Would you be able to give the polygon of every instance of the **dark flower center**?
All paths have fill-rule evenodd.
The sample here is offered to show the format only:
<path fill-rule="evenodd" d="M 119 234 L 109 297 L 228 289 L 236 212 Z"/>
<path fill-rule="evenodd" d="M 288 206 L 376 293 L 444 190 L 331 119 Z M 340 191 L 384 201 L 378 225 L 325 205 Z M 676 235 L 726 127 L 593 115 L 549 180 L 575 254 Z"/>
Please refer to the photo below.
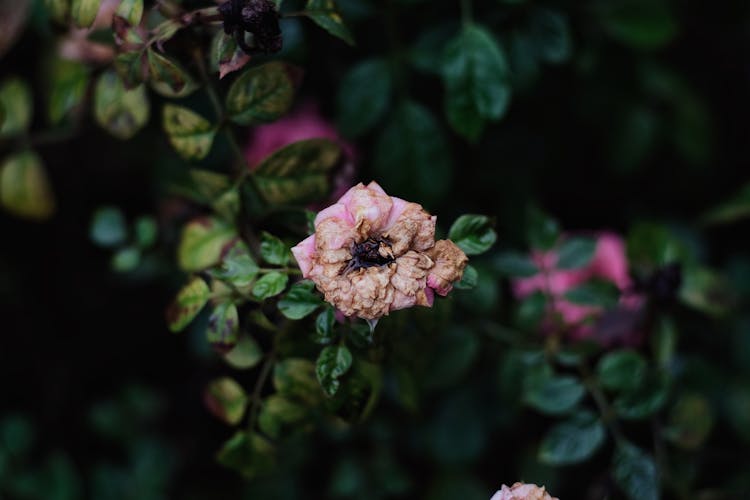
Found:
<path fill-rule="evenodd" d="M 352 258 L 342 270 L 342 274 L 347 274 L 358 269 L 379 266 L 384 266 L 396 260 L 392 253 L 390 244 L 385 238 L 373 238 L 371 237 L 359 243 L 354 244 L 352 250 Z"/>

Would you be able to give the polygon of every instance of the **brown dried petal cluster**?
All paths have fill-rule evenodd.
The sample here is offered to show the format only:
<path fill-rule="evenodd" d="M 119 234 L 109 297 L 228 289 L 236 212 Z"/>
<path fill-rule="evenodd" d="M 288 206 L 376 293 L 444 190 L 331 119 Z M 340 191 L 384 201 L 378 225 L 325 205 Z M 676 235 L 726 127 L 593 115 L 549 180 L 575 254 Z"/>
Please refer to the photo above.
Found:
<path fill-rule="evenodd" d="M 417 305 L 431 307 L 435 293 L 445 295 L 452 289 L 453 283 L 461 279 L 468 260 L 465 254 L 454 244 L 447 240 L 434 241 L 435 219 L 419 205 L 389 196 L 374 182 L 365 187 L 361 184 L 351 189 L 334 205 L 322 211 L 316 219 L 316 233 L 292 249 L 305 277 L 313 280 L 326 299 L 345 315 L 374 320 L 392 311 Z"/>

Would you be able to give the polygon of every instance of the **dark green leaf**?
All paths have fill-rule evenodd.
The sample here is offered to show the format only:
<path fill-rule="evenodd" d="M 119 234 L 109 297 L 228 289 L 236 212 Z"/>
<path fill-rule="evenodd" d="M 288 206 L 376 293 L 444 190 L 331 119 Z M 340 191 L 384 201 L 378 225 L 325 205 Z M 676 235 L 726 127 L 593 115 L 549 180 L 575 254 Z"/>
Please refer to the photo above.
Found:
<path fill-rule="evenodd" d="M 165 97 L 172 98 L 178 98 L 187 96 L 196 90 L 199 87 L 193 78 L 178 62 L 167 56 L 161 54 L 152 48 L 147 49 L 147 59 L 150 76 L 149 81 L 153 90 Z"/>
<path fill-rule="evenodd" d="M 696 450 L 704 443 L 711 431 L 714 421 L 712 409 L 708 400 L 700 394 L 684 394 L 677 402 L 671 410 L 667 428 L 663 434 L 666 438 L 681 448 L 689 450 Z"/>
<path fill-rule="evenodd" d="M 132 138 L 149 121 L 150 107 L 145 88 L 141 85 L 130 90 L 126 89 L 120 77 L 113 71 L 107 71 L 101 75 L 97 82 L 95 90 L 93 111 L 97 123 L 114 136 L 120 139 L 125 140 Z"/>
<path fill-rule="evenodd" d="M 306 13 L 309 18 L 332 35 L 341 39 L 350 45 L 354 45 L 354 40 L 350 31 L 346 26 L 338 10 L 334 0 L 308 0 L 306 7 Z"/>
<path fill-rule="evenodd" d="M 128 89 L 132 89 L 146 80 L 148 70 L 147 57 L 146 52 L 137 51 L 123 52 L 115 56 L 114 64 L 114 68 Z"/>
<path fill-rule="evenodd" d="M 259 271 L 259 267 L 250 254 L 245 244 L 239 241 L 231 246 L 223 257 L 219 268 L 213 271 L 213 275 L 222 280 L 232 283 L 235 287 L 242 288 L 249 286 L 255 279 Z"/>
<path fill-rule="evenodd" d="M 113 255 L 111 261 L 111 266 L 114 271 L 119 272 L 127 272 L 132 271 L 137 268 L 141 261 L 141 252 L 139 248 L 131 246 L 118 249 Z"/>
<path fill-rule="evenodd" d="M 704 215 L 701 219 L 704 224 L 727 224 L 736 222 L 750 217 L 750 183 L 744 186 L 737 194 L 733 196 L 727 201 L 714 208 Z"/>
<path fill-rule="evenodd" d="M 646 373 L 646 360 L 636 352 L 631 350 L 620 350 L 607 353 L 607 354 L 601 358 L 597 366 L 597 373 L 600 383 L 605 389 L 614 390 L 632 390 L 640 385 Z"/>
<path fill-rule="evenodd" d="M 204 401 L 210 412 L 221 420 L 230 425 L 235 425 L 239 423 L 244 415 L 249 401 L 249 399 L 241 385 L 231 378 L 227 377 L 223 377 L 209 382 L 204 394 Z"/>
<path fill-rule="evenodd" d="M 564 294 L 565 299 L 575 304 L 608 308 L 616 306 L 619 299 L 620 292 L 616 285 L 608 281 L 592 280 L 576 287 L 568 291 Z"/>
<path fill-rule="evenodd" d="M 250 61 L 251 57 L 238 47 L 237 43 L 233 37 L 224 33 L 223 31 L 218 31 L 212 43 L 211 56 L 211 63 L 213 71 L 218 71 L 221 79 L 228 74 L 241 69 Z"/>
<path fill-rule="evenodd" d="M 511 91 L 509 80 L 509 72 L 504 54 L 498 43 L 490 33 L 480 26 L 467 23 L 459 35 L 448 44 L 443 58 L 442 73 L 446 87 L 445 106 L 448 119 L 455 130 L 471 140 L 476 140 L 482 132 L 484 119 L 497 120 L 503 116 L 510 101 Z"/>
<path fill-rule="evenodd" d="M 59 122 L 72 110 L 80 105 L 84 98 L 89 78 L 89 69 L 83 64 L 62 59 L 56 59 L 53 65 L 48 109 L 50 121 L 55 125 Z"/>
<path fill-rule="evenodd" d="M 230 302 L 222 302 L 216 306 L 209 317 L 207 335 L 208 342 L 222 348 L 231 347 L 235 345 L 237 341 L 239 328 L 239 321 L 238 312 L 236 306 Z"/>
<path fill-rule="evenodd" d="M 591 238 L 571 238 L 565 240 L 560 246 L 557 252 L 558 259 L 556 266 L 559 269 L 575 269 L 584 267 L 590 263 L 594 255 L 597 244 L 595 240 Z"/>
<path fill-rule="evenodd" d="M 229 117 L 236 123 L 243 125 L 250 125 L 274 121 L 287 112 L 291 107 L 294 96 L 294 85 L 290 72 L 290 68 L 281 62 L 272 62 L 249 69 L 237 78 L 229 89 L 226 99 L 226 106 Z"/>
<path fill-rule="evenodd" d="M 158 228 L 156 220 L 150 216 L 141 216 L 136 219 L 134 223 L 134 229 L 136 244 L 142 249 L 147 249 L 154 245 L 158 236 Z"/>
<path fill-rule="evenodd" d="M 656 466 L 652 457 L 627 442 L 617 447 L 613 457 L 614 479 L 629 500 L 656 500 L 660 499 L 659 486 L 659 480 Z"/>
<path fill-rule="evenodd" d="M 631 0 L 620 2 L 608 2 L 602 3 L 602 21 L 605 28 L 612 37 L 636 49 L 651 50 L 661 48 L 674 39 L 678 32 L 678 26 L 667 2 L 663 0 Z"/>
<path fill-rule="evenodd" d="M 256 366 L 263 357 L 263 352 L 253 338 L 248 335 L 245 335 L 240 337 L 237 343 L 230 351 L 223 355 L 225 361 L 232 367 L 239 370 L 245 370 Z"/>
<path fill-rule="evenodd" d="M 289 400 L 280 395 L 274 394 L 264 400 L 258 417 L 258 423 L 260 430 L 270 437 L 275 439 L 280 437 L 282 432 L 286 428 L 290 428 L 306 418 L 307 412 L 305 407 Z"/>
<path fill-rule="evenodd" d="M 125 218 L 119 208 L 115 207 L 102 207 L 95 212 L 91 222 L 90 233 L 91 240 L 96 244 L 103 247 L 113 247 L 121 244 L 125 242 L 127 234 Z"/>
<path fill-rule="evenodd" d="M 166 104 L 163 109 L 163 127 L 167 134 L 171 144 L 182 157 L 189 160 L 199 160 L 205 158 L 211 149 L 216 132 L 216 127 L 200 115 L 187 108 L 170 104 Z"/>
<path fill-rule="evenodd" d="M 264 261 L 270 264 L 282 266 L 288 262 L 289 258 L 289 251 L 286 245 L 278 238 L 267 232 L 262 232 L 261 239 L 260 253 Z"/>
<path fill-rule="evenodd" d="M 462 289 L 466 290 L 471 289 L 477 286 L 478 280 L 478 273 L 476 269 L 471 265 L 467 265 L 464 271 L 462 279 L 454 285 L 456 289 Z"/>
<path fill-rule="evenodd" d="M 292 203 L 303 203 L 324 197 L 329 192 L 329 173 L 332 168 L 337 165 L 341 152 L 340 145 L 328 139 L 310 139 L 293 143 L 275 152 L 262 161 L 255 171 L 255 178 L 264 196 L 269 202 L 277 204 Z"/>
<path fill-rule="evenodd" d="M 632 420 L 643 419 L 648 417 L 661 409 L 666 402 L 669 392 L 669 380 L 667 375 L 659 372 L 647 373 L 640 385 L 631 390 L 623 392 L 613 401 L 613 407 L 620 418 Z"/>
<path fill-rule="evenodd" d="M 524 379 L 524 402 L 542 413 L 553 415 L 563 414 L 573 409 L 581 400 L 585 394 L 585 389 L 577 377 L 565 375 L 557 376 L 548 372 L 540 372 Z"/>
<path fill-rule="evenodd" d="M 552 427 L 543 439 L 539 449 L 538 459 L 543 463 L 554 466 L 569 465 L 579 463 L 589 459 L 604 442 L 606 435 L 604 425 L 594 414 L 588 411 L 582 411 L 573 415 L 567 420 Z"/>
<path fill-rule="evenodd" d="M 16 78 L 5 80 L 0 88 L 0 106 L 4 112 L 2 121 L 0 121 L 0 138 L 18 135 L 28 130 L 33 114 L 33 100 L 31 90 L 25 82 Z"/>
<path fill-rule="evenodd" d="M 264 300 L 279 294 L 285 289 L 288 281 L 288 275 L 278 272 L 271 272 L 264 275 L 255 282 L 252 291 L 254 297 L 260 300 Z"/>
<path fill-rule="evenodd" d="M 547 296 L 542 292 L 538 291 L 521 300 L 517 310 L 515 324 L 521 329 L 527 331 L 535 331 L 544 317 L 547 311 Z"/>
<path fill-rule="evenodd" d="M 321 344 L 327 344 L 333 342 L 335 339 L 334 327 L 336 323 L 335 312 L 332 307 L 328 307 L 317 316 L 315 324 L 315 333 L 313 337 L 314 342 Z"/>
<path fill-rule="evenodd" d="M 344 77 L 340 84 L 337 98 L 338 120 L 338 127 L 347 137 L 356 137 L 362 135 L 376 125 L 384 115 L 390 102 L 392 89 L 392 79 L 389 64 L 385 59 L 371 59 L 362 62 L 353 67 Z"/>
<path fill-rule="evenodd" d="M 388 181 L 386 188 L 397 191 L 414 193 L 424 200 L 433 201 L 441 199 L 449 190 L 451 178 L 451 155 L 448 141 L 433 115 L 428 109 L 413 101 L 406 100 L 390 116 L 377 142 L 373 167 L 376 175 Z"/>
<path fill-rule="evenodd" d="M 278 305 L 279 309 L 283 315 L 290 319 L 296 320 L 301 319 L 315 311 L 322 303 L 321 299 L 314 291 L 314 284 L 310 281 L 305 280 L 294 284 L 284 298 L 279 301 Z"/>
<path fill-rule="evenodd" d="M 288 358 L 276 364 L 273 376 L 273 385 L 280 394 L 297 401 L 304 402 L 309 405 L 313 405 L 321 401 L 323 397 L 320 385 L 317 380 L 315 364 L 306 359 Z"/>
<path fill-rule="evenodd" d="M 491 220 L 487 216 L 479 215 L 462 215 L 452 225 L 449 232 L 449 238 L 468 255 L 477 255 L 486 252 L 495 242 L 497 238 L 497 234 L 493 228 Z"/>
<path fill-rule="evenodd" d="M 690 307 L 709 315 L 720 317 L 730 312 L 735 304 L 736 299 L 733 295 L 733 291 L 729 286 L 725 277 L 714 271 L 707 268 L 695 266 L 685 266 L 682 271 L 682 284 L 679 290 L 680 301 Z"/>
<path fill-rule="evenodd" d="M 265 474 L 273 470 L 275 466 L 275 449 L 270 442 L 256 433 L 248 434 L 243 431 L 239 431 L 225 443 L 217 455 L 217 462 L 238 472 L 248 479 Z"/>
<path fill-rule="evenodd" d="M 536 47 L 538 57 L 542 60 L 551 63 L 557 64 L 562 63 L 569 59 L 571 52 L 571 48 L 572 42 L 568 22 L 565 16 L 559 12 L 555 10 L 544 8 L 536 8 L 531 11 L 530 26 L 530 35 Z"/>
<path fill-rule="evenodd" d="M 226 246 L 232 242 L 237 236 L 233 227 L 215 217 L 203 217 L 191 221 L 184 227 L 178 248 L 178 261 L 182 269 L 188 271 L 196 271 L 205 269 L 218 263 Z"/>
<path fill-rule="evenodd" d="M 351 353 L 347 347 L 343 345 L 325 347 L 321 352 L 316 362 L 316 376 L 324 391 L 328 396 L 332 396 L 338 391 L 340 384 L 339 378 L 345 374 L 351 366 L 352 362 L 352 357 Z"/>
<path fill-rule="evenodd" d="M 560 232 L 558 222 L 532 205 L 527 212 L 527 219 L 526 223 L 527 233 L 527 240 L 531 248 L 537 250 L 550 250 L 557 242 Z"/>
<path fill-rule="evenodd" d="M 533 261 L 530 256 L 516 252 L 509 251 L 503 252 L 496 256 L 493 261 L 494 268 L 503 275 L 515 278 L 520 277 L 530 277 L 540 272 L 537 266 Z"/>
<path fill-rule="evenodd" d="M 205 281 L 199 277 L 193 277 L 179 292 L 173 302 L 166 311 L 166 315 L 167 321 L 170 331 L 177 332 L 185 328 L 196 316 L 208 301 L 210 294 L 209 288 Z"/>
<path fill-rule="evenodd" d="M 0 205 L 8 211 L 18 216 L 34 220 L 42 220 L 50 218 L 55 210 L 55 199 L 46 172 L 38 155 L 30 150 L 8 157 L 0 166 Z"/>

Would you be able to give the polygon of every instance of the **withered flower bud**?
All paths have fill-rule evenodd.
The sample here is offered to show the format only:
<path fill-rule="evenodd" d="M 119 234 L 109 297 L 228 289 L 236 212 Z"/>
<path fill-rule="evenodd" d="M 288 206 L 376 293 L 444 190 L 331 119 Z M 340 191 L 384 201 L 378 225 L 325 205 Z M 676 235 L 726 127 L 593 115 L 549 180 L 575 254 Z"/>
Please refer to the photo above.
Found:
<path fill-rule="evenodd" d="M 279 14 L 276 9 L 275 3 L 269 0 L 229 0 L 218 7 L 223 20 L 225 34 L 234 35 L 237 42 L 241 49 L 248 54 L 263 53 L 275 53 L 282 49 L 283 40 L 279 24 Z M 245 41 L 245 32 L 251 33 L 253 37 L 253 46 L 249 46 Z"/>
<path fill-rule="evenodd" d="M 419 305 L 431 307 L 435 293 L 443 296 L 449 293 L 454 283 L 461 279 L 469 258 L 450 240 L 434 240 L 436 218 L 425 211 L 420 205 L 387 195 L 377 183 L 372 182 L 367 186 L 360 184 L 352 188 L 340 198 L 337 203 L 321 211 L 315 219 L 315 233 L 294 247 L 292 251 L 305 277 L 311 279 L 329 302 L 345 315 L 371 320 L 377 319 L 391 311 Z"/>

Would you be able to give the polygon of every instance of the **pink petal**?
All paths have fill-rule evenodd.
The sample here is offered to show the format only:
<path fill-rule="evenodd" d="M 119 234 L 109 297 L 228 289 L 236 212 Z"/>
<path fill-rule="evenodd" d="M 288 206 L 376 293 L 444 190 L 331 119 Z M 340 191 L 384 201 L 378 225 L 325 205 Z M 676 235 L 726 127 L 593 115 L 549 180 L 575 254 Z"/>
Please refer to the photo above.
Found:
<path fill-rule="evenodd" d="M 320 222 L 329 218 L 336 218 L 347 223 L 353 227 L 354 225 L 354 220 L 351 214 L 343 203 L 337 203 L 320 211 L 317 215 L 314 221 L 314 225 L 317 227 Z"/>
<path fill-rule="evenodd" d="M 631 280 L 628 271 L 628 262 L 626 252 L 625 243 L 621 237 L 613 233 L 602 233 L 598 238 L 596 250 L 589 267 L 594 276 L 610 280 L 622 290 L 629 288 L 631 284 Z"/>
<path fill-rule="evenodd" d="M 375 183 L 371 181 L 370 185 L 374 185 L 372 189 L 360 183 L 349 190 L 339 199 L 338 203 L 345 205 L 357 225 L 365 220 L 369 222 L 371 230 L 377 231 L 383 228 L 387 220 L 393 204 L 390 197 Z"/>
<path fill-rule="evenodd" d="M 308 237 L 291 249 L 292 252 L 303 274 L 303 277 L 307 278 L 308 277 L 313 266 L 313 260 L 315 253 L 315 235 L 313 234 Z"/>
<path fill-rule="evenodd" d="M 390 311 L 393 311 L 412 307 L 416 305 L 416 296 L 407 295 L 397 290 L 396 290 L 394 295 L 394 299 L 390 307 Z"/>

